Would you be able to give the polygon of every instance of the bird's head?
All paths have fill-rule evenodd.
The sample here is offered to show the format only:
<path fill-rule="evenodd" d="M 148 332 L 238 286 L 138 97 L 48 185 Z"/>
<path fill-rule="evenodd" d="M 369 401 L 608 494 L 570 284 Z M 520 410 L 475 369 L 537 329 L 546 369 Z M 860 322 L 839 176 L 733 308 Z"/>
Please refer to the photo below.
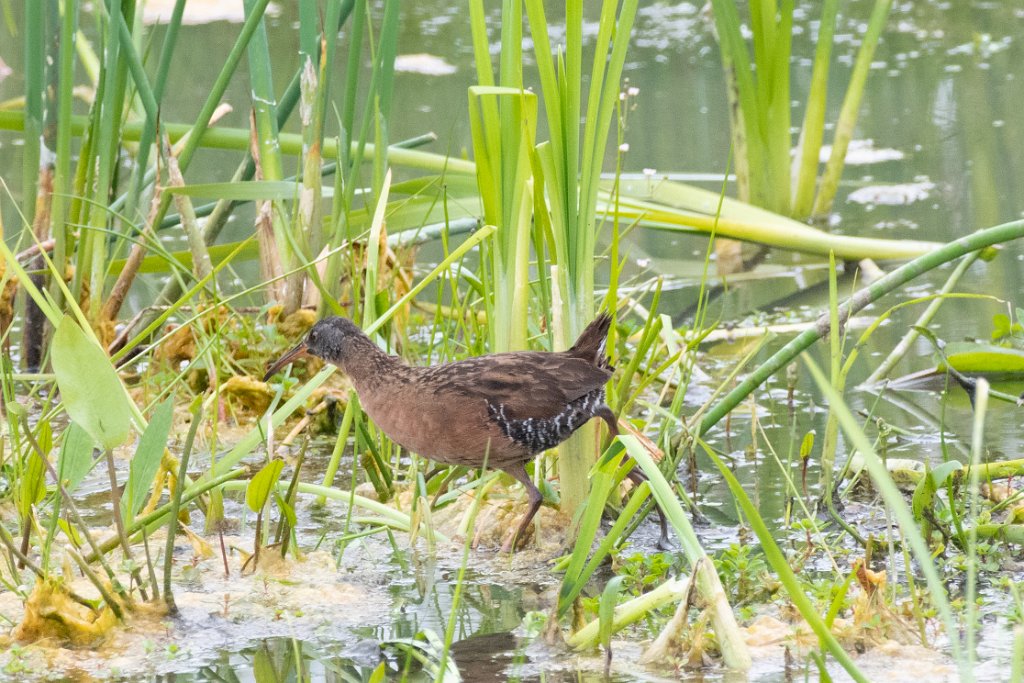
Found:
<path fill-rule="evenodd" d="M 264 382 L 289 363 L 303 356 L 311 355 L 338 366 L 344 369 L 345 362 L 353 356 L 356 348 L 369 341 L 360 328 L 347 318 L 331 316 L 320 320 L 312 327 L 303 341 L 272 364 L 264 377 Z"/>

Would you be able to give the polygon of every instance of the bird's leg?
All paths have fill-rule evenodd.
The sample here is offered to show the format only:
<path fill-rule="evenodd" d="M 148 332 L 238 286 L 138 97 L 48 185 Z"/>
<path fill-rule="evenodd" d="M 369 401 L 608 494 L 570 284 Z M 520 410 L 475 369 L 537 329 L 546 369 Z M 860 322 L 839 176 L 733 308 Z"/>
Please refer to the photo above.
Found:
<path fill-rule="evenodd" d="M 529 507 L 514 534 L 503 543 L 502 553 L 509 553 L 521 548 L 520 544 L 526 540 L 528 530 L 532 521 L 543 501 L 542 495 L 526 472 L 524 463 L 516 463 L 502 469 L 524 485 L 527 491 L 529 502 Z"/>
<path fill-rule="evenodd" d="M 612 438 L 619 435 L 617 420 L 613 412 L 606 404 L 602 404 L 595 411 L 595 415 L 601 418 L 607 425 Z M 660 550 L 671 550 L 672 546 L 669 540 L 667 522 L 664 512 L 660 505 L 656 505 L 660 528 L 660 536 L 656 547 Z M 648 480 L 647 476 L 638 468 L 635 463 L 627 476 L 636 485 Z"/>
<path fill-rule="evenodd" d="M 440 466 L 436 466 L 424 475 L 424 484 L 426 485 L 432 479 L 439 474 L 447 469 L 447 465 L 442 465 Z"/>
<path fill-rule="evenodd" d="M 611 438 L 613 438 L 619 435 L 619 432 L 617 419 L 610 407 L 603 403 L 595 409 L 595 416 L 600 417 L 606 424 L 609 430 Z"/>
<path fill-rule="evenodd" d="M 663 551 L 674 550 L 669 538 L 667 521 L 662 507 L 656 503 L 655 507 L 658 517 L 660 528 L 660 535 L 656 547 Z M 649 479 L 638 467 L 634 466 L 627 476 L 637 487 L 641 483 Z"/>

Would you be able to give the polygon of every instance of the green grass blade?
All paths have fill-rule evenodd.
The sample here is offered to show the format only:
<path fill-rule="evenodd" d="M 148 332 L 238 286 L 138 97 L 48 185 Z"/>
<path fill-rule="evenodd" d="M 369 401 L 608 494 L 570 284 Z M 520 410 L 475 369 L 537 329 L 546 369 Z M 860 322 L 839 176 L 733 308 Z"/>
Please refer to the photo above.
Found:
<path fill-rule="evenodd" d="M 599 528 L 607 499 L 611 492 L 624 478 L 626 472 L 619 472 L 623 458 L 620 452 L 618 455 L 609 457 L 597 464 L 591 474 L 591 485 L 588 500 L 590 504 L 580 508 L 580 519 L 573 522 L 577 530 L 573 551 L 570 557 L 559 593 L 558 606 L 559 617 L 565 615 L 584 588 L 592 573 L 592 568 L 587 572 L 587 559 Z"/>
<path fill-rule="evenodd" d="M 966 635 L 964 646 L 966 661 L 961 663 L 961 680 L 972 681 L 977 655 L 976 649 L 978 636 L 979 610 L 977 601 L 979 564 L 978 549 L 978 521 L 981 511 L 979 503 L 982 462 L 984 455 L 985 427 L 990 391 L 989 382 L 981 376 L 976 382 L 972 404 L 973 408 L 973 416 L 971 450 L 971 463 L 966 494 L 968 502 L 967 516 L 972 522 L 967 533 L 966 563 L 967 567 L 964 598 L 965 610 L 964 620 Z"/>
<path fill-rule="evenodd" d="M 27 0 L 25 4 L 23 53 L 25 69 L 25 110 L 22 189 L 22 213 L 25 217 L 26 230 L 31 224 L 35 215 L 36 191 L 40 167 L 44 104 L 46 81 L 46 21 L 47 3 L 42 0 Z"/>
<path fill-rule="evenodd" d="M 846 153 L 854 132 L 860 105 L 876 47 L 887 19 L 893 0 L 876 0 L 852 70 L 849 83 L 836 124 L 832 147 L 832 151 L 821 179 L 812 214 L 821 215 L 828 213 L 831 209 L 845 162 Z"/>
<path fill-rule="evenodd" d="M 803 219 L 811 214 L 816 186 L 820 152 L 823 138 L 827 99 L 828 75 L 838 8 L 839 0 L 823 0 L 814 60 L 800 139 L 794 163 L 797 167 L 794 177 L 792 216 Z"/>

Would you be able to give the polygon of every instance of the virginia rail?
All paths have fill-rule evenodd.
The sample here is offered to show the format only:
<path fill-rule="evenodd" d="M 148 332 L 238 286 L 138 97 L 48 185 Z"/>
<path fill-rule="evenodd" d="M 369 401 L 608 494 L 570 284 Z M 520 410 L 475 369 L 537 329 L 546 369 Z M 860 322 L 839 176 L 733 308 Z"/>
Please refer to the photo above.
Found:
<path fill-rule="evenodd" d="M 264 380 L 298 357 L 311 354 L 337 366 L 349 376 L 366 414 L 391 440 L 414 453 L 445 464 L 478 467 L 484 463 L 507 472 L 526 487 L 530 505 L 514 535 L 502 546 L 505 552 L 512 550 L 525 533 L 542 502 L 542 496 L 527 473 L 524 465 L 540 453 L 559 444 L 590 419 L 598 417 L 605 421 L 612 435 L 618 434 L 616 417 L 605 403 L 604 387 L 613 372 L 604 348 L 612 317 L 604 313 L 592 321 L 569 350 L 560 352 L 525 351 L 493 354 L 427 367 L 408 366 L 399 357 L 386 354 L 350 320 L 339 317 L 326 317 L 311 328 L 305 340 L 272 364 Z M 635 468 L 630 476 L 639 483 L 645 477 Z M 662 516 L 662 545 L 667 541 L 665 526 Z"/>

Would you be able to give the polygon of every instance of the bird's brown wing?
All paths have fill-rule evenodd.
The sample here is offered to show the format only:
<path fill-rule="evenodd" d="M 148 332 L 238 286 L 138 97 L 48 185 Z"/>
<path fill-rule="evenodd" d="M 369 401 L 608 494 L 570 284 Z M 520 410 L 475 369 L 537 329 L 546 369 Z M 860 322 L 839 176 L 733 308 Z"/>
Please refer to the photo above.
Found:
<path fill-rule="evenodd" d="M 516 352 L 486 356 L 424 369 L 430 376 L 429 383 L 440 395 L 448 392 L 465 396 L 477 396 L 487 403 L 504 408 L 504 414 L 511 419 L 537 418 L 544 419 L 553 418 L 563 412 L 570 402 L 603 387 L 613 373 L 608 369 L 600 368 L 587 361 L 561 353 L 527 352 Z"/>

